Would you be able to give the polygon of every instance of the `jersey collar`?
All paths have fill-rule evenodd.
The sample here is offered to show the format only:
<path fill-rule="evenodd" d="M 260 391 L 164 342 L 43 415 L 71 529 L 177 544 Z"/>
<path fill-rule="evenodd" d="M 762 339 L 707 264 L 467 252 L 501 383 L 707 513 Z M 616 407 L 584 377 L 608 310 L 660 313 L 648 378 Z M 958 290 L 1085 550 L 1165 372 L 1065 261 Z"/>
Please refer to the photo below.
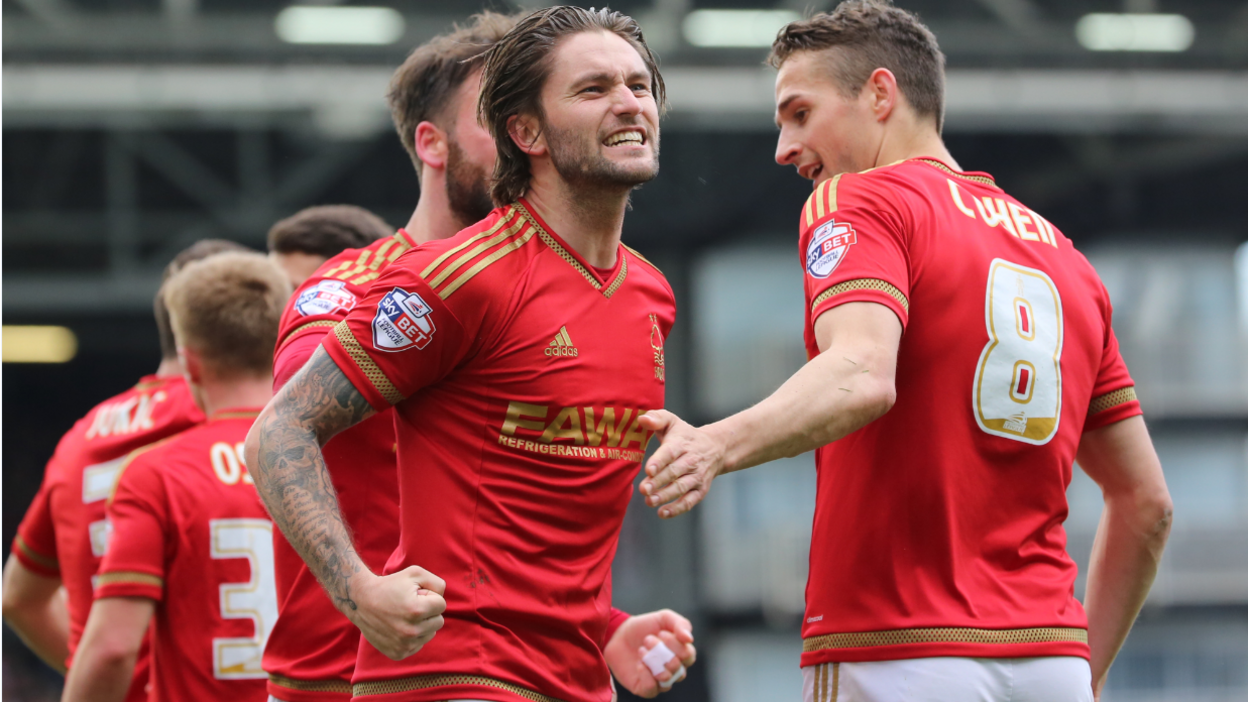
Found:
<path fill-rule="evenodd" d="M 965 172 L 957 171 L 938 159 L 930 157 L 919 157 L 911 160 L 918 162 L 924 163 L 937 169 L 947 174 L 963 179 L 989 186 L 999 189 L 991 175 L 984 172 Z"/>
<path fill-rule="evenodd" d="M 215 412 L 207 418 L 206 422 L 213 422 L 223 420 L 234 419 L 255 418 L 260 414 L 263 408 L 228 408 L 230 409 L 219 410 Z"/>
<path fill-rule="evenodd" d="M 540 239 L 561 258 L 581 274 L 583 278 L 608 299 L 619 289 L 627 275 L 628 267 L 625 251 L 622 245 L 617 246 L 617 262 L 611 273 L 604 278 L 557 235 L 551 231 L 531 207 L 527 201 L 521 198 L 514 205 L 536 230 Z"/>

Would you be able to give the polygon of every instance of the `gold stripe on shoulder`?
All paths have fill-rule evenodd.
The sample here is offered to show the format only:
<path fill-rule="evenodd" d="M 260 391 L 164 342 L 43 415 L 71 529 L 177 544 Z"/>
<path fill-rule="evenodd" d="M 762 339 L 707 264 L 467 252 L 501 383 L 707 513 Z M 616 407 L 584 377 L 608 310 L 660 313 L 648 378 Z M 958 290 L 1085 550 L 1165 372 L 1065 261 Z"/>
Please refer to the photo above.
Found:
<path fill-rule="evenodd" d="M 367 263 L 372 253 L 367 249 L 363 249 L 354 262 L 346 262 L 334 273 L 332 277 L 344 280 L 360 273 L 366 270 Z"/>
<path fill-rule="evenodd" d="M 177 438 L 181 434 L 175 434 L 135 449 L 126 455 L 120 466 L 114 479 L 105 504 L 111 504 L 113 500 L 118 486 L 125 472 L 134 460 L 141 455 L 151 450 L 161 446 Z"/>
<path fill-rule="evenodd" d="M 303 324 L 297 327 L 287 334 L 283 340 L 278 346 L 275 355 L 279 353 L 295 339 L 298 335 L 304 331 L 312 328 L 327 327 L 332 327 L 336 326 L 338 322 L 330 320 L 319 320 Z"/>
<path fill-rule="evenodd" d="M 375 362 L 370 358 L 365 350 L 354 337 L 345 321 L 336 324 L 333 332 L 341 345 L 358 367 L 368 381 L 383 398 L 387 402 L 392 405 L 399 403 L 405 398 Z"/>
<path fill-rule="evenodd" d="M 1092 399 L 1090 405 L 1088 414 L 1089 416 L 1097 414 L 1130 402 L 1138 400 L 1134 386 L 1129 386 L 1104 394 Z"/>
<path fill-rule="evenodd" d="M 472 261 L 475 257 L 515 235 L 525 224 L 524 219 L 518 219 L 514 224 L 493 236 L 483 241 L 476 246 L 464 253 L 440 271 L 432 279 L 425 279 L 430 286 L 435 288 L 446 280 L 461 267 Z"/>
<path fill-rule="evenodd" d="M 355 697 L 392 694 L 448 686 L 463 686 L 467 685 L 487 687 L 505 691 L 532 702 L 562 702 L 556 699 L 507 682 L 483 676 L 460 674 L 426 675 L 356 683 L 352 686 Z"/>
<path fill-rule="evenodd" d="M 98 575 L 97 587 L 115 584 L 133 584 L 153 586 L 163 588 L 163 578 L 145 573 L 130 571 L 116 571 Z"/>
<path fill-rule="evenodd" d="M 626 244 L 621 244 L 626 250 L 630 252 L 637 258 L 661 274 L 663 274 L 660 268 L 655 265 L 639 252 Z"/>
<path fill-rule="evenodd" d="M 514 207 L 509 207 L 494 225 L 488 229 L 471 237 L 440 255 L 422 271 L 421 277 L 426 279 L 444 262 L 452 256 L 480 240 L 491 236 L 509 222 L 514 215 Z"/>
<path fill-rule="evenodd" d="M 527 227 L 522 235 L 503 245 L 487 256 L 482 258 L 455 280 L 436 292 L 444 300 L 448 298 L 466 282 L 486 268 L 505 256 L 519 249 L 532 239 L 534 231 L 534 227 Z"/>
<path fill-rule="evenodd" d="M 269 672 L 269 680 L 276 685 L 290 690 L 314 692 L 323 692 L 344 694 L 348 695 L 352 694 L 352 687 L 349 681 L 340 679 L 318 680 L 297 680 Z"/>
<path fill-rule="evenodd" d="M 999 645 L 1072 642 L 1087 644 L 1087 629 L 1077 628 L 1051 627 L 1016 629 L 946 628 L 920 628 L 865 632 L 836 633 L 805 638 L 803 642 L 803 653 L 851 648 L 863 648 L 912 644 L 959 643 Z"/>
<path fill-rule="evenodd" d="M 844 174 L 841 173 L 828 180 L 827 201 L 827 208 L 829 213 L 835 212 L 838 208 L 838 193 L 839 181 Z"/>
<path fill-rule="evenodd" d="M 153 381 L 141 382 L 135 385 L 132 389 L 136 391 L 143 391 L 162 386 L 166 383 L 164 379 L 158 379 Z"/>
<path fill-rule="evenodd" d="M 22 554 L 39 565 L 52 570 L 60 571 L 59 562 L 56 558 L 43 555 L 30 547 L 20 535 L 16 535 L 15 542 Z"/>
<path fill-rule="evenodd" d="M 887 294 L 899 302 L 907 313 L 909 312 L 909 303 L 907 298 L 898 288 L 887 282 L 879 279 L 856 279 L 837 284 L 826 290 L 814 299 L 810 308 L 812 313 L 825 301 L 837 295 L 858 290 L 877 290 Z"/>
<path fill-rule="evenodd" d="M 839 174 L 819 184 L 808 198 L 804 208 L 805 222 L 806 227 L 812 226 L 815 222 L 829 214 L 836 211 L 837 205 L 837 189 L 839 181 L 843 174 Z"/>

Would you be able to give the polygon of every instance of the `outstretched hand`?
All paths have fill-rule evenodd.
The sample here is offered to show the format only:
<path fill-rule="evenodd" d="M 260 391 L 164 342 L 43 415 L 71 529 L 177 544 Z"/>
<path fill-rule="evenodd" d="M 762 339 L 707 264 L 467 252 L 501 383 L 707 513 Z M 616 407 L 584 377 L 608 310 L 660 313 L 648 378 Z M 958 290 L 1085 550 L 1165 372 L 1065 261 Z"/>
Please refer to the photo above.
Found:
<path fill-rule="evenodd" d="M 693 665 L 696 660 L 696 651 L 693 645 L 692 626 L 686 618 L 669 609 L 629 617 L 616 631 L 604 650 L 604 656 L 616 680 L 633 694 L 645 698 L 653 698 L 683 678 L 685 674 L 682 669 Z M 654 674 L 643 661 L 644 655 L 661 642 L 676 656 L 667 662 L 664 671 Z"/>
<path fill-rule="evenodd" d="M 654 410 L 640 417 L 642 427 L 655 433 L 662 443 L 645 466 L 646 477 L 639 486 L 648 506 L 657 507 L 660 518 L 671 518 L 689 511 L 705 497 L 714 478 L 723 471 L 725 463 L 725 449 L 717 438 L 704 428 L 695 428 L 667 410 Z"/>

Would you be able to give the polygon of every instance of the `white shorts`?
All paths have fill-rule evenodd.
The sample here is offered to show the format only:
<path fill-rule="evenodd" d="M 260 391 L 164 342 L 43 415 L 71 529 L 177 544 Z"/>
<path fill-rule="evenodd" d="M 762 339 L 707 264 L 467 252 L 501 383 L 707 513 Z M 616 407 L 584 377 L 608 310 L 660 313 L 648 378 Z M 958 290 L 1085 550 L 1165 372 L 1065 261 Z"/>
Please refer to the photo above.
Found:
<path fill-rule="evenodd" d="M 803 702 L 1093 702 L 1089 662 L 1083 658 L 1062 656 L 1005 659 L 952 657 L 939 657 L 870 662 L 829 663 L 803 668 Z"/>

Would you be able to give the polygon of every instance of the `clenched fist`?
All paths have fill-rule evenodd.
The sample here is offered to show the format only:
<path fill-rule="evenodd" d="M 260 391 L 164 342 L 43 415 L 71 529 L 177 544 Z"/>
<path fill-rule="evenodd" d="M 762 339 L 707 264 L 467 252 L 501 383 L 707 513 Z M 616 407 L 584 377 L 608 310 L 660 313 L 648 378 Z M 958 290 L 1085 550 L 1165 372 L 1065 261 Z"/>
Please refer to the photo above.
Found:
<path fill-rule="evenodd" d="M 446 609 L 444 580 L 415 565 L 387 576 L 378 576 L 366 571 L 353 578 L 351 591 L 355 609 L 347 608 L 347 615 L 370 643 L 383 654 L 395 661 L 404 659 L 418 652 L 444 625 L 443 613 Z"/>

